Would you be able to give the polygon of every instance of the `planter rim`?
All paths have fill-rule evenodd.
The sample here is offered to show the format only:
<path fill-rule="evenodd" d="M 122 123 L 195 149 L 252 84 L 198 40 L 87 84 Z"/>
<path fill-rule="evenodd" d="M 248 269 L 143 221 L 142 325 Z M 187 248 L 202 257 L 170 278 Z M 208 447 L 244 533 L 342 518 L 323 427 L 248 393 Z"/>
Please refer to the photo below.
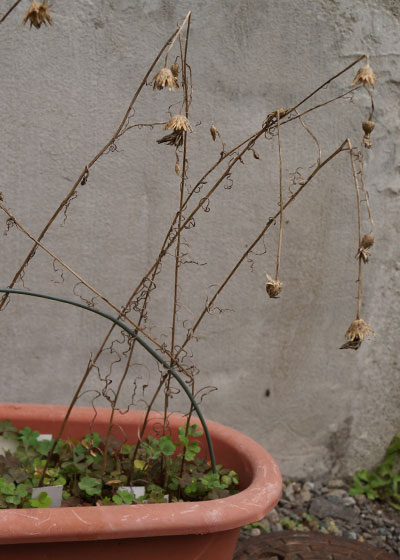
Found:
<path fill-rule="evenodd" d="M 281 493 L 282 481 L 278 467 L 270 455 L 263 447 L 247 436 L 238 431 L 213 421 L 206 421 L 213 440 L 218 436 L 246 457 L 251 469 L 252 480 L 248 487 L 237 494 L 226 498 L 201 502 L 186 502 L 162 504 L 144 504 L 112 506 L 0 510 L 0 544 L 31 542 L 69 541 L 73 538 L 83 540 L 98 540 L 169 535 L 200 534 L 229 530 L 263 518 L 277 503 Z M 13 422 L 33 422 L 37 419 L 59 421 L 63 418 L 67 410 L 67 406 L 9 403 L 0 403 L 0 419 L 10 418 Z M 79 419 L 86 421 L 88 426 L 93 417 L 93 407 L 74 407 L 70 420 Z M 128 424 L 135 417 L 142 416 L 143 411 L 134 410 L 118 417 L 118 425 Z M 96 422 L 108 419 L 110 409 L 97 409 Z M 184 415 L 174 413 L 169 417 L 171 425 L 180 423 Z M 151 418 L 160 416 L 155 412 Z"/>

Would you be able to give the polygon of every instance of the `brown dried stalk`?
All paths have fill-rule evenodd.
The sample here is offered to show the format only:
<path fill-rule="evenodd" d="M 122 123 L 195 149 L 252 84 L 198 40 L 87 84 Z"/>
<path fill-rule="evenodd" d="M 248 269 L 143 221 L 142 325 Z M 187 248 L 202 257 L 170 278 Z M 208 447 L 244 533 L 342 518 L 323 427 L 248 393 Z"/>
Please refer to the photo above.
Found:
<path fill-rule="evenodd" d="M 360 191 L 354 158 L 353 149 L 351 142 L 348 138 L 347 141 L 351 163 L 354 184 L 356 192 L 357 204 L 358 230 L 358 247 L 361 247 L 362 236 L 361 223 L 361 208 Z M 358 284 L 357 307 L 357 314 L 356 318 L 358 321 L 361 317 L 362 288 L 362 260 L 360 257 L 358 264 Z"/>
<path fill-rule="evenodd" d="M 125 309 L 128 309 L 130 305 L 143 285 L 145 280 L 151 276 L 154 280 L 154 275 L 163 257 L 168 249 L 172 244 L 175 239 L 173 236 L 171 243 L 170 237 L 177 220 L 180 215 L 178 211 L 168 231 L 158 257 L 150 269 L 143 278 L 142 282 L 134 290 L 127 302 Z M 249 144 L 255 141 L 258 136 L 261 134 L 263 129 L 243 141 L 228 152 L 223 154 L 219 160 L 207 171 L 194 187 L 185 200 L 182 205 L 182 210 L 186 207 L 191 197 L 203 183 L 208 175 L 227 157 L 233 154 L 238 149 L 245 144 Z M 93 361 L 95 363 L 101 353 L 113 331 L 114 325 L 110 329 L 103 342 Z M 349 92 L 345 93 L 321 104 L 317 105 L 306 111 L 306 113 L 323 106 L 344 96 Z M 360 60 L 358 59 L 343 71 L 336 75 L 336 77 L 343 73 L 343 72 L 357 63 Z M 286 120 L 283 124 L 301 117 L 301 114 Z M 234 164 L 239 161 L 242 154 L 232 163 Z M 184 226 L 181 226 L 178 231 L 182 230 Z M 180 348 L 179 354 L 183 348 Z M 144 423 L 143 430 L 146 427 Z M 125 312 L 120 315 L 124 316 Z M 296 106 L 300 106 L 301 102 Z M 233 167 L 233 164 L 228 171 Z M 200 206 L 197 207 L 197 211 L 200 207 Z M 316 91 L 320 89 L 319 87 Z M 353 90 L 358 88 L 353 88 Z"/>
<path fill-rule="evenodd" d="M 157 55 L 135 93 L 123 118 L 116 131 L 111 138 L 97 154 L 85 167 L 82 171 L 79 177 L 67 195 L 62 201 L 50 219 L 41 232 L 38 237 L 38 241 L 41 241 L 57 217 L 67 206 L 71 201 L 80 184 L 84 181 L 87 176 L 89 170 L 97 161 L 115 142 L 123 128 L 131 113 L 134 105 L 141 91 L 145 85 L 154 67 L 163 53 L 170 43 L 175 41 L 177 36 L 181 33 L 181 28 L 173 33 L 166 42 Z M 18 280 L 26 267 L 34 255 L 38 245 L 35 243 L 10 283 L 9 287 L 12 288 Z M 0 301 L 0 311 L 3 307 L 9 295 L 5 293 Z"/>
<path fill-rule="evenodd" d="M 18 5 L 21 1 L 22 0 L 17 0 L 9 9 L 0 19 L 0 25 L 8 16 Z"/>
<path fill-rule="evenodd" d="M 241 265 L 246 259 L 249 254 L 263 237 L 272 224 L 274 224 L 279 215 L 280 211 L 270 218 L 257 237 L 250 245 L 218 288 L 213 297 L 209 300 L 199 316 L 191 330 L 175 356 L 177 358 L 181 352 L 192 338 L 200 323 L 207 313 L 209 308 L 213 305 L 216 299 Z M 283 206 L 284 211 L 297 197 L 300 193 L 318 172 L 330 161 L 343 150 L 348 141 L 346 139 L 333 153 L 320 163 L 320 164 L 308 177 L 304 182 L 288 200 Z"/>
<path fill-rule="evenodd" d="M 46 247 L 37 239 L 34 238 L 11 213 L 4 205 L 0 203 L 0 209 L 4 211 L 10 218 L 15 225 L 26 235 L 55 260 L 65 268 L 76 278 L 91 291 L 116 311 L 117 311 L 120 318 L 122 316 L 121 311 L 117 306 L 93 287 L 81 276 L 77 273 L 56 255 Z M 128 322 L 139 332 L 155 345 L 162 351 L 166 353 L 169 358 L 174 359 L 172 354 L 162 345 L 146 332 L 128 316 L 125 313 L 124 319 Z M 192 378 L 191 374 L 178 362 L 174 361 L 175 365 L 190 379 Z"/>

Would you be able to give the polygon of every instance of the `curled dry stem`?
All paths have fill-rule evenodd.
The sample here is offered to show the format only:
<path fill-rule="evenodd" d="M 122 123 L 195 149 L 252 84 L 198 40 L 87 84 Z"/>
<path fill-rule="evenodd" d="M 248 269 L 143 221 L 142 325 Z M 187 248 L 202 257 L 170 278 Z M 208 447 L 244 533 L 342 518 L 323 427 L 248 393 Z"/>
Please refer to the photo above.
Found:
<path fill-rule="evenodd" d="M 254 241 L 250 244 L 248 248 L 235 265 L 231 271 L 220 285 L 200 314 L 194 325 L 190 331 L 176 356 L 177 357 L 191 339 L 208 310 L 209 306 L 213 305 L 217 297 L 222 291 L 249 254 L 263 237 L 272 224 L 274 224 L 279 215 L 280 211 L 270 218 Z M 306 186 L 325 165 L 341 152 L 342 152 L 348 141 L 346 139 L 339 147 L 324 160 L 320 164 L 308 177 L 304 182 L 292 195 L 283 206 L 284 211 L 297 197 Z"/>
<path fill-rule="evenodd" d="M 141 91 L 146 84 L 148 78 L 159 59 L 172 40 L 174 41 L 179 30 L 176 30 L 169 38 L 161 49 L 152 63 L 134 95 L 122 120 L 116 131 L 111 138 L 96 155 L 85 167 L 80 174 L 78 178 L 69 192 L 59 205 L 41 232 L 38 237 L 38 241 L 41 241 L 48 231 L 55 220 L 73 198 L 79 186 L 87 175 L 88 171 L 97 161 L 111 146 L 115 145 L 115 141 L 124 127 L 125 124 Z M 14 276 L 9 286 L 11 289 L 23 273 L 26 267 L 34 255 L 38 245 L 35 243 L 31 249 L 20 267 Z M 0 301 L 0 311 L 3 307 L 9 296 L 5 293 Z"/>
<path fill-rule="evenodd" d="M 39 241 L 32 236 L 16 219 L 4 205 L 0 203 L 0 209 L 4 211 L 18 228 L 22 232 L 35 242 L 35 244 L 41 248 L 55 260 L 65 268 L 84 285 L 117 312 L 121 317 L 121 309 L 99 292 L 63 261 Z M 125 314 L 124 316 L 125 320 L 131 324 L 134 328 L 149 340 L 172 359 L 173 359 L 173 355 L 163 346 Z M 174 361 L 175 364 L 190 379 L 192 377 L 188 371 L 178 362 Z"/>

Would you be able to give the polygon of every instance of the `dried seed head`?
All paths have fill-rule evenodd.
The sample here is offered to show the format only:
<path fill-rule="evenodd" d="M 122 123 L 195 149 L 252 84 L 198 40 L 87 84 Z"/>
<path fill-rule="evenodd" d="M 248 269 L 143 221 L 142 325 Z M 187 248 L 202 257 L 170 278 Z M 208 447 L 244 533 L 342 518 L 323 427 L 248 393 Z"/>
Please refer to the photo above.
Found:
<path fill-rule="evenodd" d="M 167 123 L 164 128 L 166 130 L 182 131 L 186 131 L 193 132 L 193 131 L 190 124 L 188 120 L 184 115 L 179 114 L 174 116 L 167 122 Z"/>
<path fill-rule="evenodd" d="M 178 160 L 175 165 L 175 172 L 179 177 L 181 169 L 180 168 L 180 164 Z"/>
<path fill-rule="evenodd" d="M 177 83 L 172 72 L 169 68 L 162 68 L 153 78 L 153 89 L 162 90 L 166 86 L 171 92 L 177 88 Z"/>
<path fill-rule="evenodd" d="M 214 124 L 213 123 L 210 127 L 210 133 L 212 137 L 213 141 L 215 141 L 217 137 L 218 133 L 218 131 Z"/>
<path fill-rule="evenodd" d="M 175 78 L 178 78 L 179 74 L 179 66 L 177 62 L 176 61 L 171 65 L 171 69 L 170 67 L 172 73 Z"/>
<path fill-rule="evenodd" d="M 360 83 L 364 85 L 369 84 L 374 88 L 374 86 L 376 79 L 375 75 L 372 68 L 368 62 L 360 68 L 357 73 L 351 85 L 356 85 Z"/>
<path fill-rule="evenodd" d="M 278 280 L 274 280 L 268 273 L 266 273 L 267 281 L 266 286 L 266 290 L 270 298 L 277 298 L 282 290 L 283 288 L 283 284 L 282 282 Z"/>
<path fill-rule="evenodd" d="M 362 124 L 363 131 L 367 134 L 369 134 L 374 130 L 375 124 L 373 121 L 369 120 L 365 121 L 363 121 Z"/>
<path fill-rule="evenodd" d="M 356 350 L 360 347 L 361 343 L 364 339 L 369 337 L 370 334 L 374 335 L 374 332 L 369 326 L 363 319 L 357 319 L 352 322 L 346 332 L 345 337 L 348 342 L 341 346 L 341 349 L 348 349 L 348 348 Z"/>
<path fill-rule="evenodd" d="M 260 159 L 259 153 L 255 150 L 253 148 L 253 157 L 258 160 Z"/>
<path fill-rule="evenodd" d="M 50 26 L 53 22 L 50 15 L 49 10 L 51 6 L 47 4 L 47 0 L 42 1 L 44 2 L 40 2 L 32 1 L 32 2 L 26 13 L 23 22 L 24 26 L 29 20 L 31 29 L 33 25 L 37 29 L 39 29 L 43 23 L 47 26 L 47 22 Z"/>
<path fill-rule="evenodd" d="M 372 232 L 369 233 L 364 235 L 361 241 L 361 248 L 368 249 L 373 246 L 374 242 L 374 236 Z"/>
<path fill-rule="evenodd" d="M 356 258 L 362 259 L 365 265 L 368 262 L 370 254 L 368 250 L 374 243 L 374 237 L 372 231 L 371 233 L 365 234 L 362 239 L 361 242 L 360 246 L 356 255 Z"/>

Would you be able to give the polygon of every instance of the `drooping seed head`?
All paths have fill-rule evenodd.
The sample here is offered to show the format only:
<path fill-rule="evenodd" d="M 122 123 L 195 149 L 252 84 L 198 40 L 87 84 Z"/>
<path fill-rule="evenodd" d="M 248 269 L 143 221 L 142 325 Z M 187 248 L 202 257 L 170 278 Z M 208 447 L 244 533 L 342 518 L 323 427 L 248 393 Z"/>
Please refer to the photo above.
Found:
<path fill-rule="evenodd" d="M 369 120 L 365 121 L 363 121 L 362 124 L 363 131 L 367 134 L 372 134 L 370 133 L 374 130 L 375 124 L 373 121 Z"/>
<path fill-rule="evenodd" d="M 360 83 L 364 85 L 370 84 L 374 89 L 376 78 L 372 68 L 368 62 L 360 68 L 357 73 L 351 85 L 356 85 Z"/>
<path fill-rule="evenodd" d="M 42 1 L 44 2 L 40 2 L 32 1 L 32 2 L 25 15 L 23 22 L 24 26 L 29 20 L 31 29 L 33 25 L 37 29 L 39 29 L 43 23 L 47 26 L 47 22 L 50 26 L 53 22 L 50 15 L 49 10 L 51 6 L 47 4 L 47 0 Z"/>
<path fill-rule="evenodd" d="M 162 68 L 153 78 L 152 83 L 153 81 L 153 89 L 161 90 L 166 87 L 171 91 L 175 90 L 177 87 L 177 83 L 172 72 L 169 68 Z"/>
<path fill-rule="evenodd" d="M 268 273 L 266 273 L 267 281 L 266 286 L 266 290 L 270 298 L 277 298 L 282 290 L 283 288 L 283 284 L 282 282 L 278 280 L 274 280 Z"/>
<path fill-rule="evenodd" d="M 368 324 L 364 320 L 360 318 L 353 321 L 350 325 L 348 329 L 345 334 L 345 338 L 350 342 L 355 342 L 359 341 L 361 343 L 364 339 L 369 337 L 370 333 L 373 336 L 374 332 Z"/>

